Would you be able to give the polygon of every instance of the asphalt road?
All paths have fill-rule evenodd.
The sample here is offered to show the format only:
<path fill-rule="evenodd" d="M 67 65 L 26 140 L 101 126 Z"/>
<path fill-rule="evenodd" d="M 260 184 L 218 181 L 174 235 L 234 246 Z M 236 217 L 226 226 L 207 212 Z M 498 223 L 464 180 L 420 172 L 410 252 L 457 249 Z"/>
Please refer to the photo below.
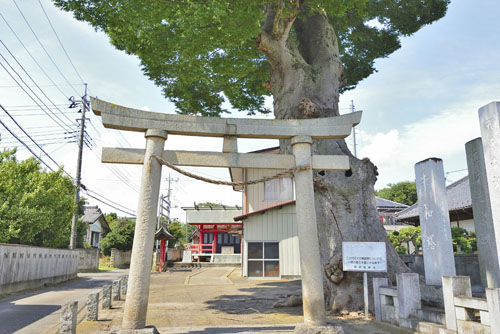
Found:
<path fill-rule="evenodd" d="M 0 299 L 0 334 L 9 334 L 16 333 L 20 334 L 43 333 L 53 333 L 58 331 L 61 305 L 78 299 L 79 312 L 85 307 L 86 299 L 89 292 L 96 291 L 102 288 L 103 285 L 110 284 L 115 279 L 127 273 L 128 270 L 117 270 L 113 271 L 92 273 L 79 273 L 77 279 L 26 293 L 18 294 L 4 299 Z"/>

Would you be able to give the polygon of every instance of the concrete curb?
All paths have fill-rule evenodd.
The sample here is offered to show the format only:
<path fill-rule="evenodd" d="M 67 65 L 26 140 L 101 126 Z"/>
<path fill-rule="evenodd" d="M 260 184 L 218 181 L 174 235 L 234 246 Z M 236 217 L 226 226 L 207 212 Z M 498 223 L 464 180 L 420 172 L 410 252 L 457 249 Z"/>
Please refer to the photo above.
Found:
<path fill-rule="evenodd" d="M 184 285 L 189 285 L 189 284 L 191 277 L 198 275 L 208 270 L 208 267 L 207 269 L 201 270 L 195 273 L 193 273 L 187 276 L 184 282 Z"/>

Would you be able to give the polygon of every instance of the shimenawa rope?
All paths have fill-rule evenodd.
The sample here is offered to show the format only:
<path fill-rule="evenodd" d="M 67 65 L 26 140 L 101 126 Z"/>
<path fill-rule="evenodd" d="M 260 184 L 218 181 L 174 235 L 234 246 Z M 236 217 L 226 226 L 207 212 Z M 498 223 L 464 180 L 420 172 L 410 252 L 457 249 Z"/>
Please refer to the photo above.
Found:
<path fill-rule="evenodd" d="M 272 176 L 264 177 L 260 179 L 247 181 L 235 182 L 223 181 L 219 180 L 215 180 L 200 176 L 186 171 L 179 168 L 173 164 L 156 155 L 151 155 L 151 159 L 154 158 L 160 163 L 188 177 L 196 179 L 205 182 L 218 185 L 237 186 L 251 185 L 261 183 L 275 179 L 280 178 L 284 176 L 289 175 L 297 171 L 307 170 L 311 168 L 308 166 L 298 166 L 287 169 L 280 172 Z"/>

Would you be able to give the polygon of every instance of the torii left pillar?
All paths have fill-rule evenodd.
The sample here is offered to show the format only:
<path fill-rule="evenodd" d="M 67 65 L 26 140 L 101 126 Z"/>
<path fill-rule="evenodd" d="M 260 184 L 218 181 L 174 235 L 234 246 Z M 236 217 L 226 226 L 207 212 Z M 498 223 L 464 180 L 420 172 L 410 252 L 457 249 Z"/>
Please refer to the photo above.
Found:
<path fill-rule="evenodd" d="M 145 327 L 148 303 L 153 247 L 157 213 L 157 209 L 162 165 L 155 159 L 150 158 L 152 155 L 161 156 L 163 152 L 165 142 L 167 138 L 167 132 L 163 130 L 153 129 L 148 129 L 145 134 L 146 140 L 146 145 L 137 213 L 128 284 L 122 324 L 122 329 L 141 329 Z"/>

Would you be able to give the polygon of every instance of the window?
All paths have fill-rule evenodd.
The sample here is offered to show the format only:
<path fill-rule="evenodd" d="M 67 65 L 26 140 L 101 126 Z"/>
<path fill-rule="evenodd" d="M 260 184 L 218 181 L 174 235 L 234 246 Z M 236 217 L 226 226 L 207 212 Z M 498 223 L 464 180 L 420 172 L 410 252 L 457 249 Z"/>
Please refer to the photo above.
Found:
<path fill-rule="evenodd" d="M 264 182 L 264 201 L 268 202 L 275 201 L 284 201 L 293 200 L 293 183 L 291 178 L 279 178 Z"/>
<path fill-rule="evenodd" d="M 248 277 L 280 277 L 279 268 L 279 242 L 248 242 Z"/>
<path fill-rule="evenodd" d="M 91 243 L 90 243 L 92 247 L 98 248 L 99 246 L 99 233 L 97 232 L 92 231 L 91 236 Z"/>

